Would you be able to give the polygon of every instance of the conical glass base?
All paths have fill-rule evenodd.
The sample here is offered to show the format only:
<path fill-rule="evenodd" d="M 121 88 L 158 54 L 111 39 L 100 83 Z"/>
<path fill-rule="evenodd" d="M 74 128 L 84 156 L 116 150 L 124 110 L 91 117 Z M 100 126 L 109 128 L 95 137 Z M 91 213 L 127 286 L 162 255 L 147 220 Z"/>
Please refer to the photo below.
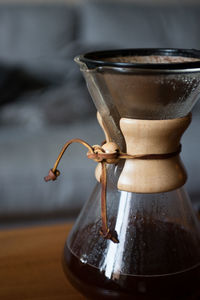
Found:
<path fill-rule="evenodd" d="M 116 190 L 113 176 L 109 176 L 108 184 L 107 199 L 108 223 L 110 228 L 117 231 L 119 243 L 117 244 L 103 238 L 98 234 L 101 227 L 100 210 L 100 202 L 101 186 L 97 185 L 90 199 L 86 204 L 74 226 L 66 243 L 64 253 L 64 268 L 71 282 L 85 295 L 91 299 L 169 299 L 188 299 L 198 291 L 200 278 L 200 231 L 199 224 L 192 210 L 191 203 L 183 187 L 167 193 L 147 194 L 138 194 Z M 113 166 L 108 173 L 113 174 Z"/>

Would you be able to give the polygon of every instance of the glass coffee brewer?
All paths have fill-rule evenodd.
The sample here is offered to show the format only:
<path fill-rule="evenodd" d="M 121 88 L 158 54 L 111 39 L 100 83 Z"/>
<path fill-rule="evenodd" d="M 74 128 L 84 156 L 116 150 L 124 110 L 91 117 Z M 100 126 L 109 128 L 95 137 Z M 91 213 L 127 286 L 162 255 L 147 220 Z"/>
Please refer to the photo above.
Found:
<path fill-rule="evenodd" d="M 59 173 L 57 166 L 64 152 L 72 142 L 80 142 L 88 148 L 87 157 L 99 162 L 95 172 L 97 184 L 89 200 L 82 210 L 66 242 L 63 258 L 64 269 L 71 283 L 89 299 L 134 299 L 139 300 L 200 299 L 200 226 L 191 206 L 190 200 L 184 188 L 187 176 L 179 155 L 181 151 L 180 140 L 191 120 L 191 109 L 198 99 L 200 92 L 200 51 L 179 49 L 129 49 L 88 53 L 75 58 L 86 80 L 88 88 L 98 111 L 98 120 L 105 134 L 106 139 L 105 144 L 92 146 L 81 140 L 75 139 L 68 142 L 63 148 L 54 166 L 45 180 L 55 180 Z"/>

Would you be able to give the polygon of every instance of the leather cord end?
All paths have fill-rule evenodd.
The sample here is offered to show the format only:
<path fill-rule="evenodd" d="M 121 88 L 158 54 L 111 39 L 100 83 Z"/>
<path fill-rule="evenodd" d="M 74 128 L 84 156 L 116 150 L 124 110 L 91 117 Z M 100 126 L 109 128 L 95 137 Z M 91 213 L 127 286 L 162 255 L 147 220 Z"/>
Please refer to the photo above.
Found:
<path fill-rule="evenodd" d="M 50 169 L 48 175 L 44 177 L 44 179 L 46 182 L 51 181 L 49 180 L 55 181 L 60 174 L 60 173 L 57 169 L 54 173 L 52 169 Z"/>

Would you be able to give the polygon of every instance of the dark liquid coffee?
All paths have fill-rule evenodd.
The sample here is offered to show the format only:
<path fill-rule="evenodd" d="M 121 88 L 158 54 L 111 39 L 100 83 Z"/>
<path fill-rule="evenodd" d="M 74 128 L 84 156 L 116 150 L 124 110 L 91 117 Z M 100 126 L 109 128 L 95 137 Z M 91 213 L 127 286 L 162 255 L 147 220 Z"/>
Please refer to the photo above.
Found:
<path fill-rule="evenodd" d="M 87 263 L 81 262 L 79 258 L 72 253 L 68 246 L 65 247 L 63 263 L 64 269 L 71 283 L 85 295 L 90 299 L 124 299 L 147 300 L 182 300 L 187 299 L 196 300 L 200 300 L 200 263 L 194 264 L 195 258 L 191 251 L 194 241 L 186 231 L 176 225 L 169 223 L 163 223 L 162 226 L 157 226 L 157 230 L 149 224 L 146 226 L 146 232 L 151 232 L 151 243 L 156 244 L 163 236 L 167 235 L 167 239 L 166 248 L 169 247 L 166 251 L 166 256 L 163 257 L 163 264 L 157 267 L 157 273 L 155 269 L 153 275 L 133 275 L 120 273 L 120 275 L 116 280 L 106 278 L 104 271 L 99 271 L 101 270 Z M 179 260 L 172 248 L 173 240 L 178 233 L 178 240 L 182 242 L 184 246 L 181 255 L 181 260 L 184 258 L 186 268 L 181 268 Z M 167 265 L 167 272 L 163 273 L 163 266 Z M 199 256 L 199 249 L 195 249 L 194 253 Z M 143 230 L 143 237 L 145 242 L 145 230 Z M 159 261 L 159 249 L 157 249 L 158 253 L 157 258 Z M 178 265 L 180 271 L 175 271 Z M 81 234 L 84 236 L 84 232 L 88 232 L 88 229 Z M 146 242 L 148 242 L 148 237 L 146 237 Z M 187 255 L 187 250 L 189 250 L 189 254 Z M 160 227 L 162 230 L 158 231 Z M 177 241 L 173 244 L 176 245 Z"/>

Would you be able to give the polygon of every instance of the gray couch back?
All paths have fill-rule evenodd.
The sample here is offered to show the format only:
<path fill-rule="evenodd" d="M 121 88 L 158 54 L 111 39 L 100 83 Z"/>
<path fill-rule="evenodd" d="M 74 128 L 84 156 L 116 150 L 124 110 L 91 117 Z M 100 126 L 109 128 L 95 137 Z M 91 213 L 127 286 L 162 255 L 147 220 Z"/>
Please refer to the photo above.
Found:
<path fill-rule="evenodd" d="M 81 36 L 82 40 L 88 43 L 95 44 L 113 45 L 126 48 L 131 47 L 137 48 L 142 47 L 163 47 L 186 48 L 200 48 L 199 30 L 200 26 L 200 4 L 180 5 L 171 3 L 171 4 L 144 4 L 123 3 L 121 2 L 115 3 L 107 1 L 90 1 L 83 9 Z"/>
<path fill-rule="evenodd" d="M 76 33 L 76 22 L 75 11 L 73 7 L 65 5 L 21 5 L 0 5 L 0 60 L 18 63 L 31 59 L 54 58 L 61 54 L 65 46 L 75 39 Z"/>

